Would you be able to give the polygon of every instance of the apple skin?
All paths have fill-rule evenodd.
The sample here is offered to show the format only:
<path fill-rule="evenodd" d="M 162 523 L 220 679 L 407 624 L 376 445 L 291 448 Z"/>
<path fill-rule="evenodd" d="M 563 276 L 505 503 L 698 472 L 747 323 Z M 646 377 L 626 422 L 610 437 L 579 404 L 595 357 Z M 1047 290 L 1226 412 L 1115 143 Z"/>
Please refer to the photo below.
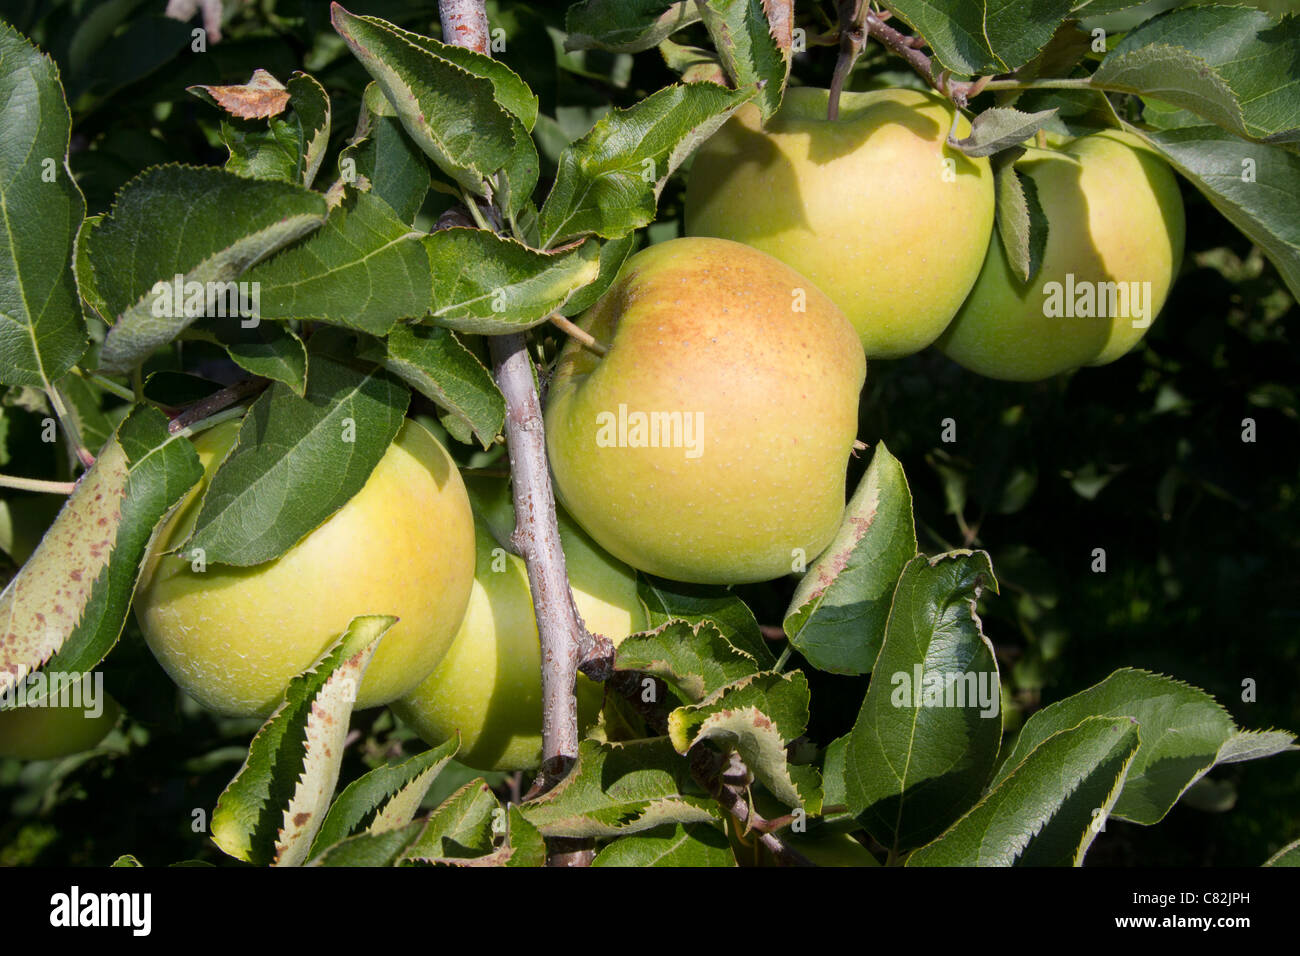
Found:
<path fill-rule="evenodd" d="M 757 108 L 748 103 L 698 150 L 691 167 L 685 201 L 686 233 L 741 241 L 770 254 L 807 276 L 839 306 L 857 329 L 868 358 L 894 358 L 912 354 L 931 344 L 949 323 L 979 274 L 994 222 L 994 186 L 989 160 L 969 157 L 945 144 L 954 119 L 953 106 L 937 94 L 902 89 L 842 93 L 838 120 L 826 120 L 828 91 L 804 87 L 788 88 L 782 106 L 762 130 Z M 968 135 L 969 122 L 959 117 L 957 135 Z"/>
<path fill-rule="evenodd" d="M 630 258 L 611 288 L 578 322 L 610 351 L 603 357 L 570 339 L 560 354 L 549 390 L 545 424 L 556 494 L 572 518 L 607 552 L 635 568 L 681 582 L 726 584 L 769 580 L 790 573 L 797 548 L 809 562 L 829 544 L 843 516 L 846 468 L 857 426 L 858 399 L 865 377 L 865 361 L 852 326 L 830 300 L 790 267 L 749 246 L 718 239 L 685 237 L 654 245 Z M 658 447 L 619 447 L 618 427 L 607 427 L 622 406 L 630 414 L 683 412 L 682 420 L 702 422 L 698 452 L 662 439 Z"/>
<path fill-rule="evenodd" d="M 121 711 L 116 701 L 105 695 L 102 710 L 98 717 L 88 717 L 82 708 L 49 706 L 27 706 L 0 711 L 0 756 L 27 761 L 56 759 L 90 750 L 101 742 L 115 727 Z"/>
<path fill-rule="evenodd" d="M 500 547 L 497 522 L 479 512 L 476 529 L 477 559 L 475 583 L 466 616 L 447 656 L 416 690 L 390 707 L 430 745 L 437 745 L 460 731 L 461 747 L 456 760 L 483 771 L 520 770 L 536 767 L 541 763 L 542 730 L 541 659 L 538 633 L 524 561 Z M 625 637 L 645 627 L 645 612 L 638 598 L 635 574 L 601 550 L 562 513 L 557 516 L 576 607 L 590 631 L 610 638 L 617 646 Z M 579 673 L 576 688 L 580 729 L 594 722 L 602 701 L 602 688 Z"/>
<path fill-rule="evenodd" d="M 206 471 L 203 479 L 156 538 L 144 569 L 136 602 L 137 616 L 150 648 L 174 681 L 204 707 L 226 715 L 265 716 L 278 706 L 292 677 L 306 670 L 358 614 L 392 614 L 400 619 L 383 637 L 362 681 L 356 704 L 358 709 L 385 704 L 411 691 L 445 656 L 467 607 L 474 574 L 474 534 L 472 514 L 463 481 L 445 448 L 422 426 L 408 419 L 359 493 L 278 559 L 248 569 L 209 564 L 204 572 L 193 571 L 189 560 L 162 552 L 185 541 L 198 514 L 198 495 L 236 440 L 239 422 L 222 423 L 193 441 Z"/>
<path fill-rule="evenodd" d="M 1151 319 L 1164 304 L 1182 258 L 1185 228 L 1184 210 L 1176 179 L 1166 164 L 1135 137 L 1119 131 L 1103 131 L 1074 140 L 1059 151 L 1031 149 L 1016 167 L 1032 179 L 1050 229 L 1039 273 L 1028 283 L 1022 283 L 1009 267 L 1000 238 L 990 241 L 987 259 L 972 292 L 936 346 L 964 367 L 987 377 L 1016 381 L 1036 381 L 1083 366 L 1107 364 L 1130 351 L 1147 332 L 1125 316 L 1104 317 L 1048 316 L 1043 313 L 1048 282 L 1064 283 L 1069 272 L 1076 282 L 1151 282 Z"/>

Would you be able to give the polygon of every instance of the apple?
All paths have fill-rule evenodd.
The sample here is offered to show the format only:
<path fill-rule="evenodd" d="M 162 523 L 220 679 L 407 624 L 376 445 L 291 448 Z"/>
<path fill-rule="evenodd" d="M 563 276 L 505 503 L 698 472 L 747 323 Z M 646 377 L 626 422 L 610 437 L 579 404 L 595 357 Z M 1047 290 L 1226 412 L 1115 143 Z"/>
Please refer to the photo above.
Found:
<path fill-rule="evenodd" d="M 607 552 L 635 568 L 682 582 L 726 584 L 769 580 L 795 571 L 829 545 L 843 514 L 846 469 L 857 425 L 858 398 L 865 379 L 865 359 L 853 329 L 839 309 L 801 274 L 751 246 L 713 238 L 681 238 L 654 245 L 630 258 L 611 287 L 579 320 L 579 325 L 609 349 L 603 356 L 571 339 L 560 353 L 549 390 L 544 423 L 556 492 L 567 513 Z"/>
<path fill-rule="evenodd" d="M 474 530 L 471 509 L 462 479 L 447 451 L 423 426 L 407 419 L 362 489 L 345 505 L 276 560 L 248 568 L 212 565 L 196 571 L 189 557 L 164 552 L 185 542 L 198 515 L 200 495 L 237 438 L 239 422 L 226 422 L 198 435 L 194 443 L 205 469 L 205 476 L 156 537 L 144 567 L 135 607 L 147 644 L 174 681 L 206 708 L 227 715 L 266 716 L 279 704 L 291 678 L 308 669 L 358 614 L 393 614 L 399 619 L 383 637 L 358 691 L 357 709 L 385 704 L 411 691 L 444 658 L 464 614 L 474 577 Z"/>
<path fill-rule="evenodd" d="M 90 716 L 84 707 L 58 706 L 25 706 L 0 711 L 0 756 L 25 760 L 51 760 L 90 750 L 101 742 L 114 728 L 120 715 L 120 706 L 110 697 L 105 695 L 99 715 Z"/>
<path fill-rule="evenodd" d="M 686 233 L 741 241 L 776 257 L 808 277 L 839 306 L 857 329 L 868 358 L 894 358 L 912 354 L 932 343 L 948 324 L 979 274 L 994 221 L 994 186 L 989 160 L 969 157 L 945 143 L 954 122 L 953 104 L 934 93 L 900 89 L 842 93 L 837 121 L 827 120 L 828 91 L 796 86 L 787 90 L 781 107 L 762 129 L 758 109 L 748 103 L 698 150 L 691 167 L 685 201 Z M 970 123 L 957 115 L 957 134 L 967 135 Z"/>
<path fill-rule="evenodd" d="M 427 742 L 436 746 L 459 731 L 462 745 L 456 759 L 478 770 L 520 770 L 541 764 L 542 714 L 540 645 L 525 563 L 499 543 L 513 528 L 513 513 L 505 523 L 502 509 L 489 507 L 477 511 L 477 558 L 474 588 L 465 617 L 448 654 L 414 692 L 393 704 L 391 709 Z M 645 612 L 639 601 L 634 572 L 604 553 L 562 513 L 557 515 L 574 601 L 588 629 L 619 644 L 625 637 L 645 627 Z M 588 727 L 598 715 L 604 689 L 579 673 L 576 690 L 580 727 Z M 468 480 L 475 505 L 488 499 L 499 506 L 505 483 Z"/>
<path fill-rule="evenodd" d="M 1164 303 L 1182 258 L 1185 223 L 1178 183 L 1167 165 L 1131 134 L 1107 130 L 1076 139 L 1060 150 L 1030 149 L 1016 167 L 1033 182 L 1049 228 L 1040 271 L 1026 284 L 1010 268 L 1000 238 L 990 241 L 987 258 L 971 294 L 936 346 L 946 355 L 968 369 L 992 378 L 1020 381 L 1039 380 L 1086 365 L 1108 364 L 1138 344 Z"/>

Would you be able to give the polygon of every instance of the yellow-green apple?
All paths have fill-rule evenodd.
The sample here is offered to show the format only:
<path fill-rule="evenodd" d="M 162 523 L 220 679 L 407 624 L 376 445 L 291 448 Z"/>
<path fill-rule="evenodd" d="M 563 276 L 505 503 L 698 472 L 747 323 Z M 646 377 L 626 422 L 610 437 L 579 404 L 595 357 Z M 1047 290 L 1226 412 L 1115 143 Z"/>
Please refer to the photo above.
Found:
<path fill-rule="evenodd" d="M 39 705 L 29 705 L 0 711 L 0 756 L 28 760 L 48 760 L 83 752 L 98 745 L 116 725 L 120 712 L 117 702 L 104 693 L 102 703 L 92 711 L 82 706 L 59 706 L 53 700 Z"/>
<path fill-rule="evenodd" d="M 570 515 L 607 552 L 638 569 L 675 580 L 700 583 L 736 583 L 769 580 L 797 569 L 828 546 L 842 518 L 846 467 L 856 432 L 858 399 L 865 377 L 865 360 L 852 327 L 838 308 L 800 273 L 750 246 L 713 238 L 682 238 L 654 245 L 629 259 L 614 284 L 578 323 L 609 350 L 604 356 L 570 339 L 557 360 L 545 414 L 547 442 L 557 495 Z"/>
<path fill-rule="evenodd" d="M 291 678 L 307 669 L 358 614 L 391 614 L 399 619 L 383 637 L 358 690 L 357 708 L 385 704 L 409 692 L 444 658 L 465 612 L 474 576 L 474 534 L 472 514 L 463 481 L 447 451 L 423 426 L 407 419 L 361 490 L 345 505 L 276 560 L 251 567 L 197 565 L 190 555 L 163 552 L 186 541 L 197 517 L 201 493 L 237 438 L 239 422 L 224 423 L 201 434 L 193 441 L 205 468 L 204 479 L 158 534 L 142 574 L 135 610 L 150 648 L 176 683 L 206 708 L 229 715 L 266 715 L 279 704 Z"/>
<path fill-rule="evenodd" d="M 447 656 L 414 692 L 392 705 L 392 709 L 426 741 L 437 745 L 459 731 L 462 745 L 456 759 L 479 770 L 518 770 L 541 764 L 542 730 L 541 661 L 538 633 L 525 563 L 503 548 L 497 537 L 511 529 L 480 513 L 477 517 L 477 561 L 474 587 L 464 620 Z M 560 512 L 558 519 L 569 578 L 577 608 L 588 629 L 619 644 L 627 635 L 645 627 L 645 613 L 639 601 L 634 572 L 601 550 Z M 576 687 L 580 727 L 590 726 L 599 711 L 603 689 L 579 673 Z"/>
<path fill-rule="evenodd" d="M 1125 354 L 1139 342 L 1163 305 L 1182 259 L 1185 213 L 1176 179 L 1166 164 L 1131 134 L 1106 130 L 1076 139 L 1060 150 L 1030 149 L 1016 167 L 1031 180 L 1049 226 L 1039 272 L 1026 284 L 1011 270 L 1000 238 L 992 238 L 983 268 L 972 292 L 937 345 L 940 350 L 966 368 L 992 378 L 1020 381 L 1038 380 L 1085 365 L 1103 365 Z"/>
<path fill-rule="evenodd" d="M 952 318 L 980 271 L 994 220 L 994 188 L 988 159 L 969 157 L 945 143 L 956 119 L 958 135 L 967 135 L 969 124 L 945 98 L 926 92 L 901 89 L 842 93 L 837 120 L 827 120 L 828 91 L 800 86 L 786 91 L 782 106 L 763 129 L 757 108 L 747 104 L 698 150 L 690 170 L 685 207 L 686 233 L 738 240 L 773 255 L 807 276 L 841 308 L 858 331 L 868 358 L 893 358 L 914 353 L 933 342 Z"/>

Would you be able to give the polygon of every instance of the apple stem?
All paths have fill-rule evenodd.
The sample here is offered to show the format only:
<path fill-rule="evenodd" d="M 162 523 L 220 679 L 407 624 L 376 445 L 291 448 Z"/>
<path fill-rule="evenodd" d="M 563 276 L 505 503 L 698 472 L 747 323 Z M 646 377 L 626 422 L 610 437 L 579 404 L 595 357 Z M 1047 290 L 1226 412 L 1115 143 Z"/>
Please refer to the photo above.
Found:
<path fill-rule="evenodd" d="M 550 316 L 550 322 L 590 350 L 602 356 L 607 355 L 609 350 L 607 346 L 600 342 L 584 330 L 559 313 L 555 313 Z"/>

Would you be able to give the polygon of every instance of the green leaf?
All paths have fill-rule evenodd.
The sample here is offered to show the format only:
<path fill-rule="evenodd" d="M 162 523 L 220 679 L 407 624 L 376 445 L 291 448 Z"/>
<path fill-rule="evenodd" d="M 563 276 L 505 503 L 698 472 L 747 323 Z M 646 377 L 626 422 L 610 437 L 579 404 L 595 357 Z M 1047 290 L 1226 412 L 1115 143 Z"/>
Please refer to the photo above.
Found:
<path fill-rule="evenodd" d="M 533 96 L 504 76 L 510 71 L 490 58 L 405 31 L 377 18 L 354 16 L 335 3 L 331 16 L 332 23 L 359 61 L 384 90 L 408 134 L 447 176 L 464 188 L 480 196 L 489 194 L 489 177 L 506 168 L 512 193 L 525 199 L 537 177 L 537 155 L 528 132 L 532 122 L 524 122 L 529 113 L 525 100 Z M 531 114 L 535 119 L 536 104 L 532 99 Z"/>
<path fill-rule="evenodd" d="M 1060 732 L 1042 742 L 967 813 L 937 839 L 911 853 L 907 866 L 940 866 L 1079 865 L 1120 791 L 1128 766 L 1139 745 L 1139 726 L 1128 718 L 1090 718 L 1075 727 Z"/>
<path fill-rule="evenodd" d="M 245 764 L 221 795 L 212 816 L 211 829 L 213 841 L 228 855 L 249 863 L 289 866 L 305 862 L 336 786 L 353 703 L 368 664 L 380 640 L 397 618 L 374 615 L 354 618 L 346 630 L 308 671 L 290 681 L 284 700 L 253 739 Z"/>
<path fill-rule="evenodd" d="M 1015 167 L 1016 153 L 1024 153 L 1019 150 L 1006 153 L 993 163 L 996 201 L 995 211 L 998 234 L 1009 264 L 1023 282 L 1028 282 L 1038 273 L 1045 251 L 1049 228 L 1048 221 L 1039 201 L 1034 180 L 1028 176 L 1021 176 Z"/>
<path fill-rule="evenodd" d="M 989 156 L 1000 151 L 1017 145 L 1030 138 L 1039 129 L 1044 127 L 1056 114 L 1056 108 L 1029 113 L 1010 108 L 994 107 L 986 110 L 973 118 L 969 135 L 963 139 L 954 139 L 950 133 L 947 140 L 949 145 L 973 157 Z"/>
<path fill-rule="evenodd" d="M 1225 758 L 1246 759 L 1268 755 L 1295 740 L 1287 733 L 1274 740 L 1240 736 L 1230 715 L 1207 693 L 1165 676 L 1127 668 L 1116 671 L 1096 686 L 1037 711 L 1026 722 L 993 782 L 994 787 L 1037 746 L 1053 734 L 1078 725 L 1090 717 L 1130 717 L 1139 724 L 1141 743 L 1132 760 L 1124 786 L 1111 816 L 1147 825 L 1159 822 L 1189 787 Z M 1254 754 L 1246 744 L 1261 745 Z"/>
<path fill-rule="evenodd" d="M 543 836 L 538 829 L 529 822 L 517 806 L 510 806 L 508 812 L 508 843 L 511 853 L 505 865 L 512 867 L 543 867 L 546 863 L 546 848 Z"/>
<path fill-rule="evenodd" d="M 72 263 L 75 240 L 85 212 L 85 202 L 67 166 L 71 119 L 54 61 L 41 53 L 8 24 L 0 20 L 0 104 L 0 123 L 4 148 L 0 152 L 0 208 L 3 212 L 3 229 L 0 233 L 0 384 L 48 387 L 70 370 L 86 350 L 86 335 Z"/>
<path fill-rule="evenodd" d="M 1295 67 L 1300 58 L 1300 17 L 1287 17 L 1280 21 L 1260 10 L 1239 6 L 1203 5 L 1174 10 L 1149 20 L 1125 35 L 1092 75 L 1092 85 L 1111 90 L 1149 95 L 1189 110 L 1242 137 L 1268 143 L 1300 143 L 1300 76 Z"/>
<path fill-rule="evenodd" d="M 115 320 L 105 337 L 99 363 L 109 371 L 126 371 L 145 359 L 156 347 L 168 343 L 206 311 L 205 295 L 233 293 L 235 280 L 251 266 L 321 225 L 326 213 L 324 198 L 301 187 L 277 181 L 247 179 L 219 169 L 163 165 L 146 171 L 122 188 L 110 213 L 93 230 L 87 247 L 98 289 Z M 202 294 L 192 297 L 190 288 L 183 289 L 182 301 L 173 301 L 175 277 L 179 275 L 183 284 L 198 283 Z M 159 210 L 184 211 L 160 217 Z"/>
<path fill-rule="evenodd" d="M 301 397 L 305 394 L 307 375 L 307 349 L 297 334 L 285 326 L 259 322 L 255 327 L 245 329 L 242 322 L 237 325 L 225 324 L 218 328 L 218 336 L 233 361 L 251 374 L 283 383 Z"/>
<path fill-rule="evenodd" d="M 657 199 L 666 181 L 696 147 L 721 126 L 738 107 L 755 95 L 753 88 L 733 92 L 710 82 L 668 86 L 626 110 L 613 110 L 600 118 L 590 132 L 566 148 L 560 157 L 556 180 L 540 212 L 540 231 L 543 246 L 549 248 L 592 232 L 606 239 L 619 238 L 653 221 Z"/>
<path fill-rule="evenodd" d="M 382 199 L 370 193 L 358 193 L 331 211 L 322 229 L 306 241 L 247 273 L 248 281 L 260 283 L 259 311 L 263 321 L 314 320 L 383 336 L 402 319 L 419 319 L 428 312 L 431 290 L 428 257 L 420 243 L 421 234 L 413 232 Z"/>
<path fill-rule="evenodd" d="M 529 328 L 546 320 L 548 316 L 562 307 L 573 294 L 599 276 L 598 247 L 594 242 L 554 253 L 540 252 L 486 230 L 457 227 L 440 230 L 423 238 L 432 270 L 432 317 L 438 324 L 461 331 L 482 334 L 497 334 Z"/>
<path fill-rule="evenodd" d="M 190 86 L 187 91 L 227 112 L 233 119 L 223 118 L 220 137 L 230 153 L 225 169 L 252 178 L 282 180 L 311 188 L 329 142 L 331 111 L 329 97 L 320 83 L 307 73 L 295 72 L 287 84 L 281 84 L 265 70 L 257 69 L 248 84 L 237 86 Z M 292 111 L 284 114 L 286 105 Z"/>
<path fill-rule="evenodd" d="M 630 233 L 623 238 L 599 242 L 599 271 L 596 279 L 574 292 L 559 310 L 563 315 L 570 317 L 583 312 L 598 300 L 615 280 L 624 263 L 636 248 L 638 242 L 636 233 Z M 595 238 L 587 240 L 589 244 L 598 242 Z"/>
<path fill-rule="evenodd" d="M 671 621 L 653 631 L 629 636 L 617 648 L 615 670 L 643 672 L 661 678 L 673 688 L 686 703 L 697 703 L 730 684 L 758 673 L 761 666 L 752 656 L 729 642 L 716 625 L 706 620 L 693 625 L 683 621 Z"/>
<path fill-rule="evenodd" d="M 341 153 L 339 161 L 340 175 L 344 180 L 361 188 L 363 180 L 369 184 L 369 192 L 387 203 L 405 226 L 412 224 L 424 201 L 431 183 L 429 168 L 423 153 L 403 130 L 400 120 L 377 84 L 373 82 L 366 87 L 356 135 Z"/>
<path fill-rule="evenodd" d="M 1271 867 L 1300 867 L 1300 840 L 1296 840 L 1284 847 L 1266 861 L 1262 866 Z"/>
<path fill-rule="evenodd" d="M 401 827 L 374 832 L 368 831 L 361 832 L 334 843 L 318 854 L 314 843 L 310 861 L 305 865 L 316 867 L 395 867 L 403 864 L 411 847 L 419 838 L 425 826 L 424 821 L 418 821 Z"/>
<path fill-rule="evenodd" d="M 902 467 L 881 441 L 873 455 L 872 461 L 849 503 L 836 538 L 799 582 L 782 626 L 792 643 L 814 667 L 834 673 L 859 674 L 870 672 L 880 648 L 896 583 L 905 566 L 916 553 L 917 545 L 913 523 L 911 494 Z"/>
<path fill-rule="evenodd" d="M 638 597 L 645 611 L 649 628 L 657 628 L 674 621 L 684 621 L 693 625 L 706 621 L 715 626 L 734 648 L 758 661 L 763 670 L 772 669 L 776 660 L 762 635 L 759 625 L 748 605 L 735 596 L 719 588 L 686 584 L 641 575 L 638 579 Z"/>
<path fill-rule="evenodd" d="M 608 845 L 597 854 L 591 865 L 595 867 L 733 867 L 737 865 L 727 837 L 718 827 L 707 824 L 671 824 L 651 829 L 634 836 L 624 837 Z"/>
<path fill-rule="evenodd" d="M 401 427 L 410 393 L 381 370 L 360 371 L 312 348 L 306 396 L 301 397 L 279 382 L 258 397 L 243 420 L 236 445 L 215 473 L 203 500 L 193 534 L 182 548 L 203 548 L 209 562 L 238 566 L 252 566 L 277 558 L 327 519 L 359 492 Z"/>
<path fill-rule="evenodd" d="M 889 9 L 923 37 L 942 66 L 961 76 L 1009 73 L 1027 63 L 1046 45 L 1062 22 L 1070 15 L 1074 0 L 1045 0 L 1030 5 L 1014 0 L 976 0 L 955 4 L 937 4 L 932 0 L 889 0 Z"/>
<path fill-rule="evenodd" d="M 583 0 L 570 6 L 566 14 L 564 48 L 570 51 L 597 48 L 615 52 L 634 53 L 652 48 L 673 33 L 698 21 L 701 15 L 695 2 L 674 2 L 670 0 Z"/>
<path fill-rule="evenodd" d="M 807 726 L 809 694 L 806 677 L 798 671 L 788 674 L 764 673 L 740 680 L 699 703 L 676 708 L 669 716 L 668 727 L 670 740 L 679 753 L 684 754 L 702 740 L 716 739 L 735 748 L 757 780 L 788 806 L 805 808 L 811 816 L 819 813 L 821 805 L 820 778 L 814 773 L 805 775 L 794 770 L 787 760 L 786 745 L 802 734 Z"/>
<path fill-rule="evenodd" d="M 332 804 L 314 838 L 309 856 L 314 857 L 348 837 L 363 833 L 375 835 L 405 828 L 413 819 L 434 780 L 459 748 L 459 737 L 455 736 L 442 744 L 395 765 L 385 765 L 371 771 L 349 784 Z"/>
<path fill-rule="evenodd" d="M 360 352 L 362 357 L 377 362 L 470 427 L 485 449 L 490 447 L 503 428 L 505 413 L 505 399 L 491 375 L 475 354 L 463 345 L 452 331 L 439 327 L 398 325 L 384 340 L 374 342 Z"/>
<path fill-rule="evenodd" d="M 1229 221 L 1262 249 L 1278 270 L 1292 295 L 1300 299 L 1300 156 L 1281 147 L 1251 143 L 1219 128 L 1202 126 L 1155 132 L 1132 130 L 1145 138 L 1177 171 L 1186 177 Z"/>
<path fill-rule="evenodd" d="M 712 822 L 721 814 L 713 800 L 683 793 L 690 781 L 688 764 L 675 751 L 667 738 L 653 738 L 621 743 L 601 743 L 587 739 L 580 743 L 577 763 L 556 787 L 520 808 L 525 818 L 547 837 L 572 837 L 577 838 L 627 835 L 671 823 Z"/>
<path fill-rule="evenodd" d="M 792 5 L 768 0 L 702 0 L 697 6 L 728 77 L 736 88 L 762 84 L 755 100 L 765 120 L 774 114 L 780 106 L 790 69 L 792 32 Z"/>
<path fill-rule="evenodd" d="M 492 830 L 494 812 L 500 809 L 496 798 L 487 783 L 480 777 L 460 788 L 431 814 L 425 827 L 418 840 L 411 845 L 406 854 L 406 859 L 427 862 L 440 862 L 468 859 L 484 855 L 492 850 L 493 839 Z"/>
<path fill-rule="evenodd" d="M 975 802 L 995 768 L 1002 731 L 998 670 L 992 646 L 983 633 L 975 605 L 984 587 L 998 588 L 986 553 L 957 551 L 931 559 L 921 554 L 908 563 L 897 585 L 884 640 L 867 693 L 848 741 L 846 768 L 848 807 L 880 843 L 896 849 L 921 843 L 933 837 Z"/>
<path fill-rule="evenodd" d="M 164 416 L 154 408 L 139 407 L 126 419 L 102 449 L 27 562 L 0 595 L 0 694 L 12 690 L 43 663 L 49 671 L 68 674 L 89 672 L 102 660 L 120 636 L 151 534 L 172 506 L 201 478 L 202 470 L 191 444 L 169 433 Z M 30 701 L 44 695 L 35 692 L 26 694 Z"/>

